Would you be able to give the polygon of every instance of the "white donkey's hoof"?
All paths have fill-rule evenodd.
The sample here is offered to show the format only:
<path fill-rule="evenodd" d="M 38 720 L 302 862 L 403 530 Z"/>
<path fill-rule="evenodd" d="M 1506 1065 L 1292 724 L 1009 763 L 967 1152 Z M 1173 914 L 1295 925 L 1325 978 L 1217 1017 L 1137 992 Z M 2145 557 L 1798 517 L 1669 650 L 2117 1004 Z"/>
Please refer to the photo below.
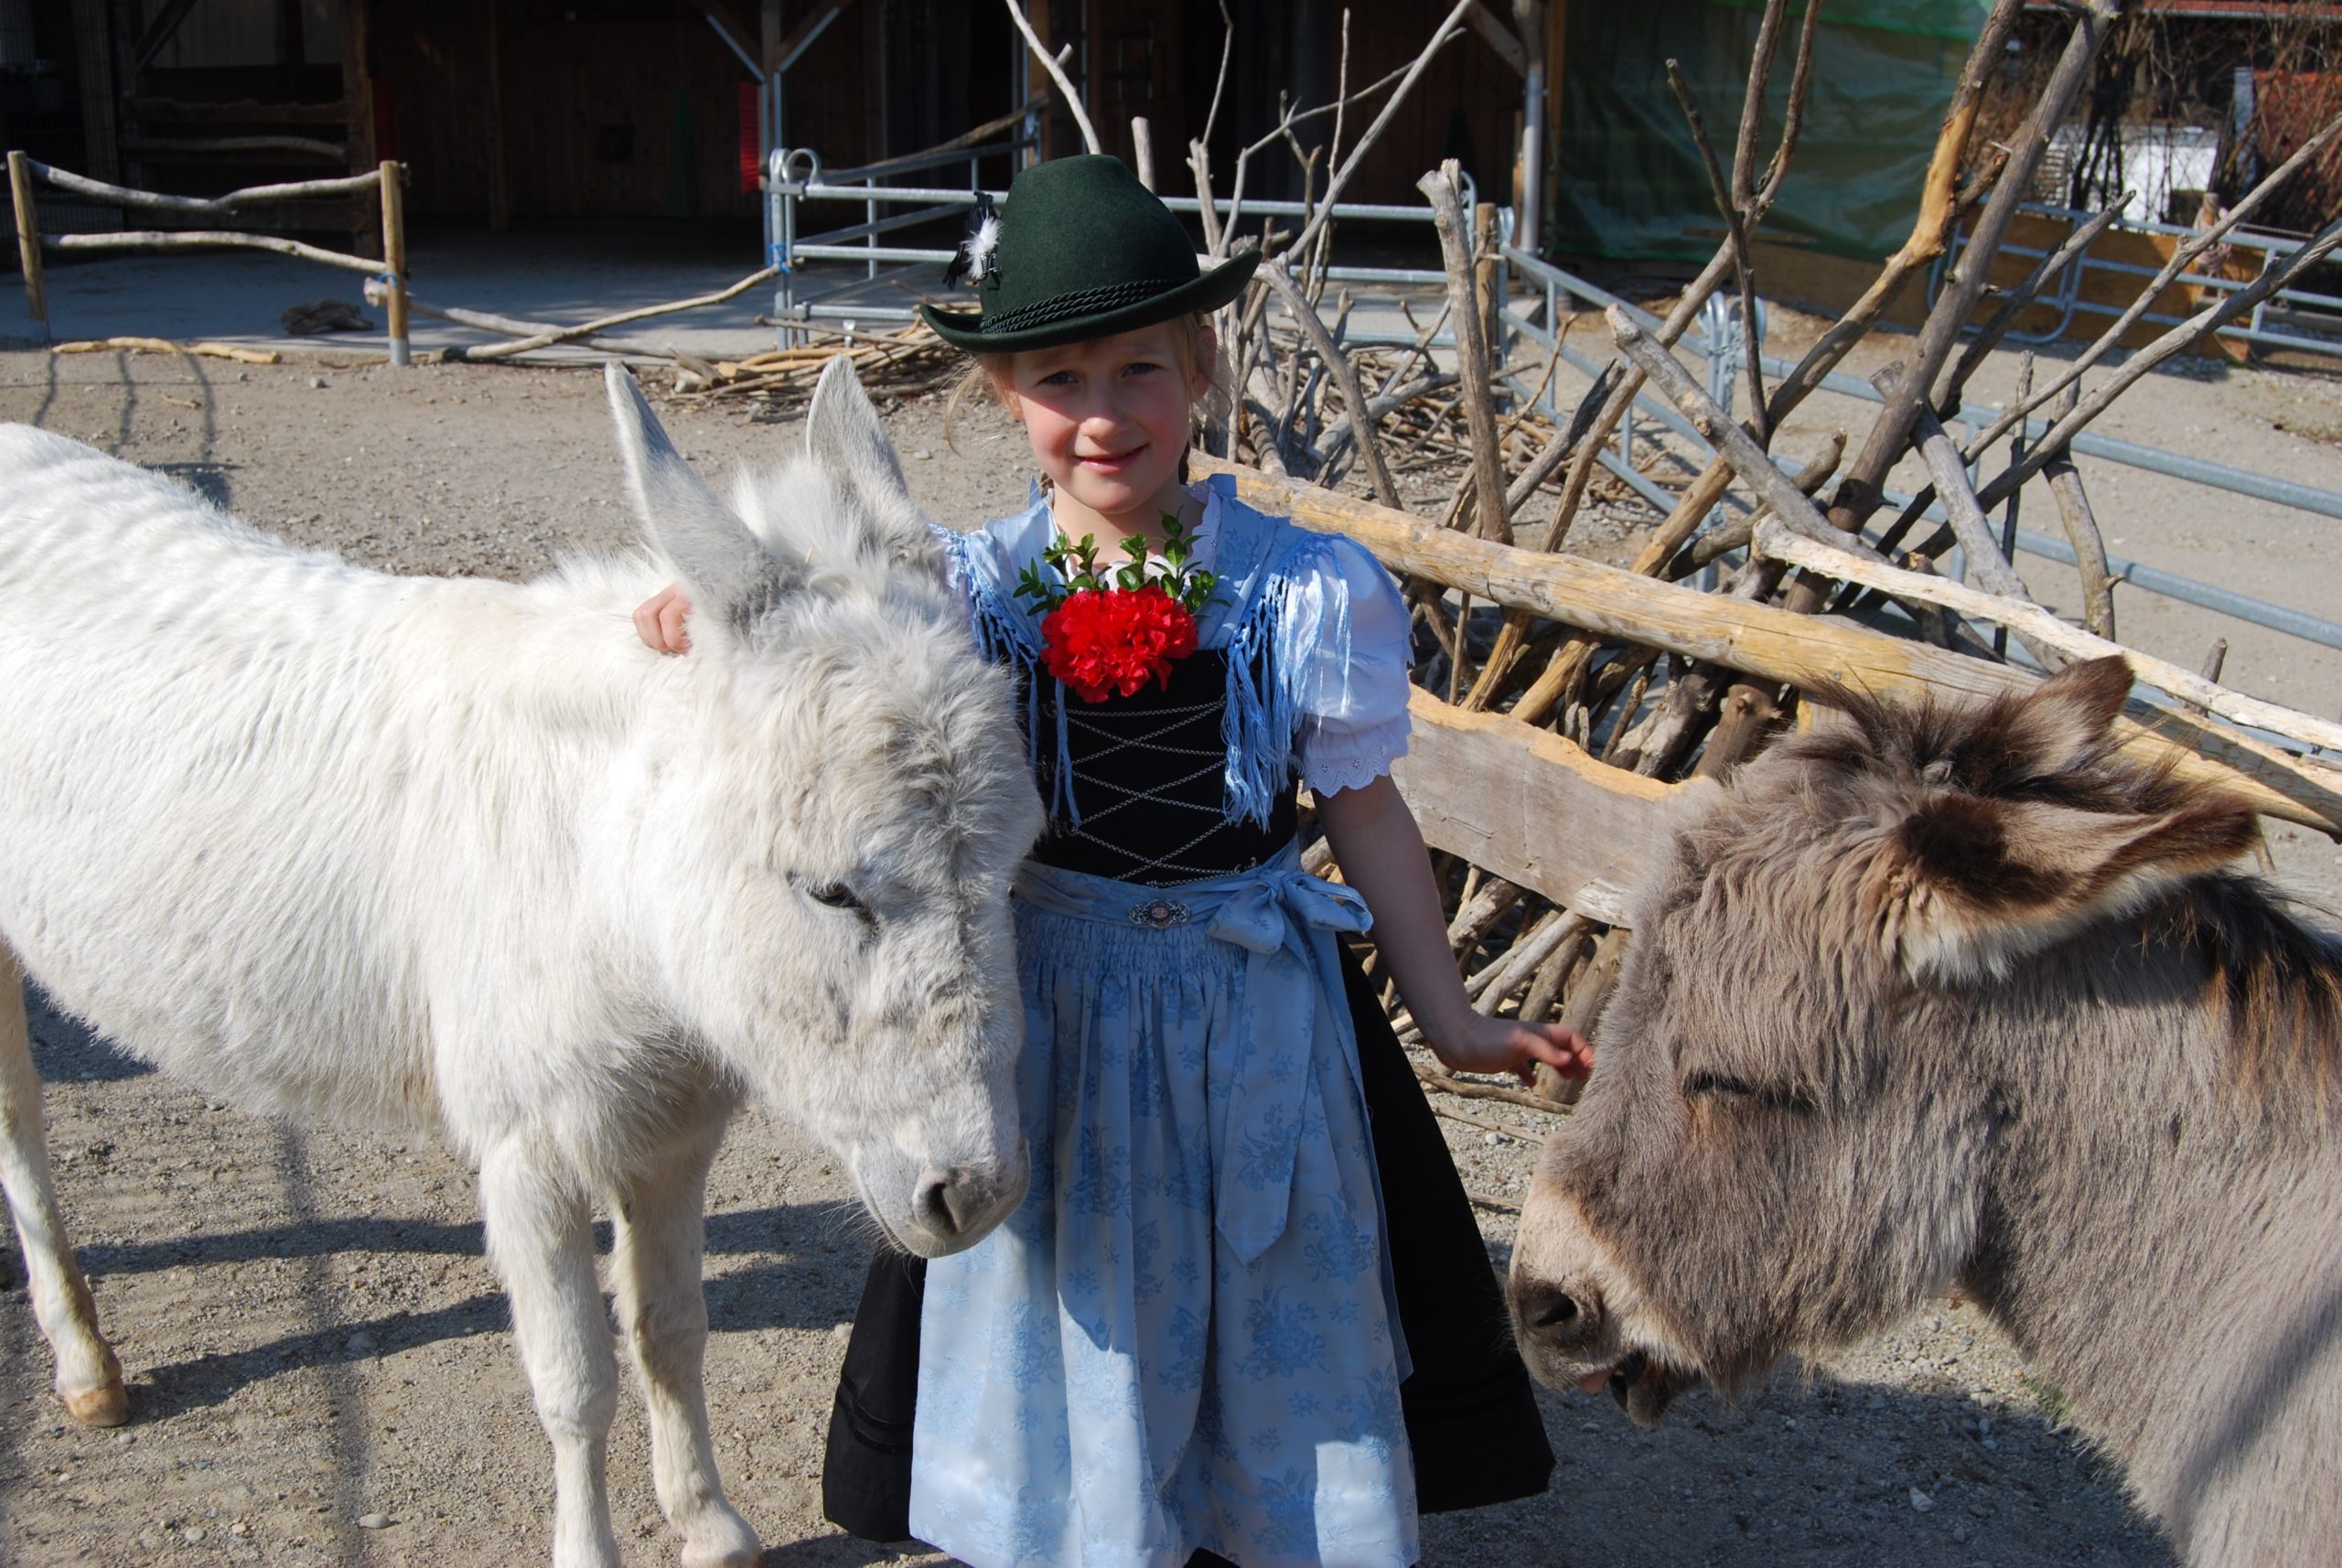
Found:
<path fill-rule="evenodd" d="M 754 1531 L 736 1511 L 720 1504 L 704 1514 L 688 1537 L 682 1559 L 683 1568 L 757 1568 L 763 1556 L 759 1541 Z"/>
<path fill-rule="evenodd" d="M 59 1397 L 70 1415 L 78 1422 L 93 1426 L 111 1427 L 126 1424 L 130 1417 L 129 1403 L 124 1385 L 116 1378 L 94 1389 L 79 1391 L 59 1391 Z"/>

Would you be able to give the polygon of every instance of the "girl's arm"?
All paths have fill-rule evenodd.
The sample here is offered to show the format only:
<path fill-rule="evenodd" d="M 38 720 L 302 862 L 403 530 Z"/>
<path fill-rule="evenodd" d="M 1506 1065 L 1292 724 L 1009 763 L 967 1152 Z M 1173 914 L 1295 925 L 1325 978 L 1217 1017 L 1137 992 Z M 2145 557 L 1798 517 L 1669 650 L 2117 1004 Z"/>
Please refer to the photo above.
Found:
<path fill-rule="evenodd" d="M 1318 797 L 1317 810 L 1346 881 L 1364 897 L 1373 917 L 1372 936 L 1411 1013 L 1436 1057 L 1450 1069 L 1474 1072 L 1517 1072 L 1529 1082 L 1536 1062 L 1547 1063 L 1565 1077 L 1583 1078 L 1592 1069 L 1593 1047 L 1560 1024 L 1533 1025 L 1481 1015 L 1471 1004 L 1450 950 L 1440 900 L 1420 831 L 1393 781 L 1386 774 L 1367 785 Z"/>

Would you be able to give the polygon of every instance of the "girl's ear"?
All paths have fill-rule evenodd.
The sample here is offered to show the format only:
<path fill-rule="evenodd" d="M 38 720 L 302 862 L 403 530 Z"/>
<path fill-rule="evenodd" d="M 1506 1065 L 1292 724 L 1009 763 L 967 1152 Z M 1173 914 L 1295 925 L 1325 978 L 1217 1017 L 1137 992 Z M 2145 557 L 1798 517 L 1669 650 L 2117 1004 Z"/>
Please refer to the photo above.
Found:
<path fill-rule="evenodd" d="M 1219 370 L 1219 347 L 1216 331 L 1208 320 L 1198 325 L 1193 339 L 1195 358 L 1190 379 L 1190 402 L 1200 402 L 1216 384 Z"/>
<path fill-rule="evenodd" d="M 996 399 L 1008 413 L 1021 423 L 1023 419 L 1021 402 L 1015 386 L 1013 357 L 1004 356 L 986 357 L 982 367 Z"/>

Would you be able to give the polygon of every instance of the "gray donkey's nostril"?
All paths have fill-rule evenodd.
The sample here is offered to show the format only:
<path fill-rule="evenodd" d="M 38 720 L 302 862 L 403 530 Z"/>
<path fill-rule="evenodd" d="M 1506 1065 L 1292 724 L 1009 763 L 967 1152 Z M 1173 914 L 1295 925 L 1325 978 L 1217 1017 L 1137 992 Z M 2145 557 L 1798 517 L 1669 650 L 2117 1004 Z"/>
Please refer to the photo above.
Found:
<path fill-rule="evenodd" d="M 1575 1292 L 1542 1281 L 1519 1281 L 1514 1291 L 1514 1308 L 1526 1333 L 1532 1334 L 1548 1346 L 1563 1351 L 1591 1344 L 1602 1332 L 1600 1302 L 1584 1289 Z"/>

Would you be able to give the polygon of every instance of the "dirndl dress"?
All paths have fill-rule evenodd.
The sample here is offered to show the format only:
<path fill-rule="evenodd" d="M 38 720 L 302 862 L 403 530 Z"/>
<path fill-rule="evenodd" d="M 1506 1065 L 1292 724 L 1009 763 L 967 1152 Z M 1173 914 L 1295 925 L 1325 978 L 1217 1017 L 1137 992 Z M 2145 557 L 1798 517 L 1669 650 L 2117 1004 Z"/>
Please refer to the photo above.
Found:
<path fill-rule="evenodd" d="M 1024 716 L 1053 827 L 1017 884 L 1016 921 L 1027 1030 L 1017 1090 L 1035 1167 L 1031 1197 L 1001 1229 L 972 1251 L 924 1266 L 884 1255 L 874 1263 L 833 1412 L 824 1501 L 842 1524 L 881 1540 L 914 1534 L 981 1568 L 1046 1563 L 1178 1568 L 1194 1555 L 1265 1568 L 1335 1563 L 1403 1568 L 1416 1559 L 1417 1460 L 1431 1469 L 1437 1507 L 1542 1491 L 1552 1463 L 1461 1187 L 1401 1053 L 1338 938 L 1367 924 L 1356 894 L 1300 873 L 1293 839 L 1295 758 L 1320 789 L 1377 778 L 1404 744 L 1405 614 L 1385 575 L 1363 553 L 1244 509 L 1222 484 L 1209 492 L 1200 538 L 1222 583 L 1168 689 L 1092 705 L 1069 699 L 1034 667 L 1037 635 L 1003 588 L 1049 538 L 1045 506 L 953 544 L 979 639 L 1030 674 Z M 1416 1339 L 1437 1378 L 1411 1380 Z M 1412 1291 L 1392 1264 L 1409 1254 L 1421 1270 Z M 1384 1172 L 1405 1184 L 1396 1207 L 1385 1201 Z"/>

